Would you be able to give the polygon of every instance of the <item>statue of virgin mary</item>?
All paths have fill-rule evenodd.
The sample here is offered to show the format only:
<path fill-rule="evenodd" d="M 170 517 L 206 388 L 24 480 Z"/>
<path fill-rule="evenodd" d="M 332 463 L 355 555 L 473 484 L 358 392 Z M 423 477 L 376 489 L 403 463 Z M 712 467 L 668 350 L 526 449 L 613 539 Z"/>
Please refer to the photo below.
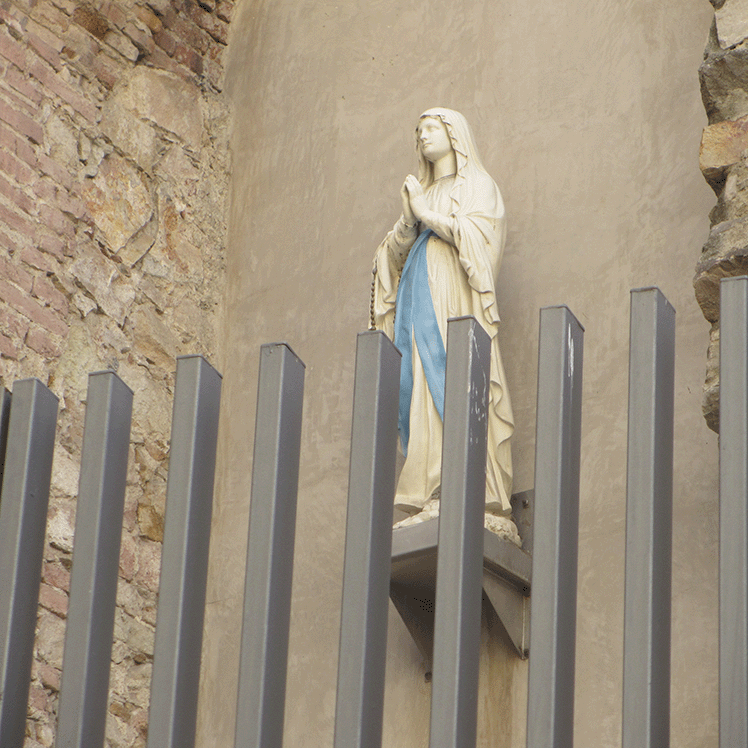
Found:
<path fill-rule="evenodd" d="M 481 163 L 469 125 L 463 115 L 450 109 L 432 108 L 420 115 L 416 133 L 419 175 L 407 177 L 401 191 L 402 215 L 375 252 L 371 324 L 386 333 L 402 353 L 399 417 L 400 445 L 405 459 L 396 489 L 395 506 L 413 516 L 399 524 L 408 524 L 437 515 L 440 492 L 447 321 L 450 317 L 473 315 L 491 338 L 491 362 L 486 480 L 487 526 L 519 542 L 514 525 L 509 521 L 512 478 L 510 440 L 513 430 L 513 418 L 499 346 L 499 319 L 496 286 L 506 235 L 505 211 L 500 191 Z"/>

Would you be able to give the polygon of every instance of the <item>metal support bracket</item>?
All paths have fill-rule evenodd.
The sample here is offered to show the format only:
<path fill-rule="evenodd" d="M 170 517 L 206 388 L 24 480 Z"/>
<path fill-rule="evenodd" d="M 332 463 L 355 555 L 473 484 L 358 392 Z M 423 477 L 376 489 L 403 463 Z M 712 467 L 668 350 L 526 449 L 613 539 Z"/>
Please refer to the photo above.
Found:
<path fill-rule="evenodd" d="M 512 496 L 513 515 L 523 540 L 522 549 L 484 528 L 483 579 L 483 601 L 492 608 L 520 657 L 527 658 L 529 651 L 530 595 L 532 560 L 532 501 L 534 492 L 530 490 Z M 435 519 L 418 524 L 399 528 L 393 531 L 390 597 L 430 670 L 432 664 L 439 520 Z"/>

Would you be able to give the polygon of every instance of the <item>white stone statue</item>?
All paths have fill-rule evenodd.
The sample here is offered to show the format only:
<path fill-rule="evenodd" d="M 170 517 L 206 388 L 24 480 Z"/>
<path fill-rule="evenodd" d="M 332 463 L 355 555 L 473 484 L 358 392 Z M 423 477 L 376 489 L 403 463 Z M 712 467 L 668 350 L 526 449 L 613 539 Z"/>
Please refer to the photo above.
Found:
<path fill-rule="evenodd" d="M 402 215 L 376 251 L 371 310 L 371 325 L 387 333 L 402 353 L 399 429 L 400 441 L 405 460 L 396 490 L 395 505 L 412 516 L 397 525 L 410 524 L 437 516 L 440 485 L 447 318 L 473 315 L 491 337 L 491 366 L 486 487 L 486 527 L 520 544 L 516 528 L 509 518 L 512 475 L 510 440 L 513 430 L 513 418 L 498 341 L 499 316 L 496 295 L 496 284 L 506 236 L 505 210 L 499 188 L 480 162 L 471 129 L 463 115 L 450 109 L 434 108 L 422 113 L 415 132 L 420 176 L 408 175 L 401 190 Z"/>

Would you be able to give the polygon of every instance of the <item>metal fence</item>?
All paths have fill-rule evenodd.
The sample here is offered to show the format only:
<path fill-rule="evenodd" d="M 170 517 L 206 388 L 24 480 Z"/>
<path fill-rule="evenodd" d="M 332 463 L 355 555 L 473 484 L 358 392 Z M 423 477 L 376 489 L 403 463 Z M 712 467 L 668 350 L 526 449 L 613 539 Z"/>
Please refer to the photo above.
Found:
<path fill-rule="evenodd" d="M 541 309 L 540 322 L 532 572 L 522 567 L 524 552 L 489 546 L 483 520 L 489 339 L 472 317 L 450 320 L 448 332 L 441 517 L 439 521 L 433 625 L 433 673 L 430 748 L 472 748 L 476 737 L 481 591 L 488 566 L 505 590 L 495 595 L 519 624 L 513 640 L 521 656 L 526 652 L 527 597 L 532 584 L 527 748 L 572 748 L 583 343 L 583 328 L 565 306 Z M 624 656 L 623 747 L 665 748 L 669 743 L 671 524 L 673 436 L 674 310 L 658 289 L 633 290 L 631 306 Z M 381 332 L 360 333 L 357 346 L 334 748 L 381 748 L 388 607 L 395 554 L 401 569 L 411 556 L 393 548 L 392 522 L 399 385 L 400 354 Z M 304 376 L 304 365 L 285 343 L 261 348 L 235 741 L 236 748 L 280 748 L 282 741 Z M 148 735 L 148 748 L 190 748 L 194 745 L 221 376 L 199 356 L 178 358 Z M 132 401 L 132 393 L 113 372 L 96 372 L 89 379 L 56 744 L 65 748 L 103 747 Z M 37 380 L 20 380 L 0 402 L 0 746 L 23 746 L 57 412 L 57 398 Z M 720 746 L 727 748 L 748 744 L 748 277 L 723 281 L 721 360 L 722 387 L 720 586 Z"/>

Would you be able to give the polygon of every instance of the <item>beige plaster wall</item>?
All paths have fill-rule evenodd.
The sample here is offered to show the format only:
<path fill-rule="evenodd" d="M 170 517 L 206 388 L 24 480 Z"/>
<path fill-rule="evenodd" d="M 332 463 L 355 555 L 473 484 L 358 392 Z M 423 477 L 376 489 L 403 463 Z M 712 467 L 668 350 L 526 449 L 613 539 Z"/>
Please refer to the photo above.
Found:
<path fill-rule="evenodd" d="M 332 744 L 353 365 L 356 333 L 365 328 L 373 249 L 398 216 L 398 191 L 405 174 L 415 169 L 412 133 L 419 112 L 436 104 L 460 109 L 472 123 L 486 164 L 503 191 L 510 227 L 499 291 L 503 321 L 502 345 L 517 421 L 515 452 L 517 491 L 532 487 L 538 308 L 565 302 L 586 328 L 577 659 L 576 731 L 578 748 L 620 745 L 627 366 L 629 288 L 657 284 L 677 309 L 676 446 L 674 493 L 673 664 L 673 745 L 685 748 L 717 746 L 716 439 L 700 417 L 700 393 L 708 328 L 693 298 L 691 271 L 708 230 L 707 214 L 715 199 L 697 169 L 698 143 L 705 120 L 696 76 L 713 8 L 704 0 L 519 3 L 434 0 L 300 3 L 294 0 L 242 0 L 232 25 L 226 86 L 235 108 L 226 326 L 223 340 L 224 408 L 199 725 L 200 746 L 231 746 L 259 344 L 286 339 L 308 365 L 288 681 L 286 744 L 301 748 Z M 483 630 L 479 746 L 524 746 L 526 664 L 514 659 L 492 621 Z M 390 617 L 385 746 L 427 746 L 429 690 L 418 653 L 394 611 Z"/>

